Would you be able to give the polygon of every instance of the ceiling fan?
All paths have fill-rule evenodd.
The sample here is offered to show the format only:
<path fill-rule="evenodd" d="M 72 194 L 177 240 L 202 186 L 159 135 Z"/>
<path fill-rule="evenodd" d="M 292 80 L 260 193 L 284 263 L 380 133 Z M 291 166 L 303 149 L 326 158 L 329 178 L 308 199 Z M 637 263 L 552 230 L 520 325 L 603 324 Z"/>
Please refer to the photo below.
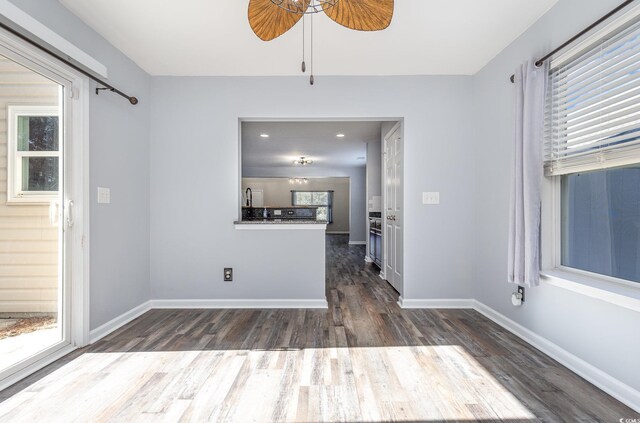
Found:
<path fill-rule="evenodd" d="M 311 49 L 313 49 L 313 15 L 323 11 L 330 19 L 347 28 L 360 31 L 378 31 L 386 28 L 391 24 L 394 8 L 394 0 L 249 0 L 248 19 L 253 32 L 263 41 L 270 41 L 287 32 L 302 19 L 303 23 L 303 51 L 302 72 L 306 71 L 304 52 L 305 22 L 304 15 L 310 15 L 310 23 Z M 311 75 L 310 82 L 313 86 L 313 50 L 311 50 Z"/>

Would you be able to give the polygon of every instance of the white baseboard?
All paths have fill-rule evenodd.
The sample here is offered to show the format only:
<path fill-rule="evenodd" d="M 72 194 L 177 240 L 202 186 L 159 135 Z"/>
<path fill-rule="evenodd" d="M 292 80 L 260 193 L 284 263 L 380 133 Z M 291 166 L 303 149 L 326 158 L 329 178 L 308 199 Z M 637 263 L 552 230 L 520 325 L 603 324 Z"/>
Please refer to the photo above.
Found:
<path fill-rule="evenodd" d="M 200 308 L 205 309 L 244 309 L 248 308 L 265 309 L 300 308 L 311 308 L 324 309 L 328 308 L 328 304 L 326 300 L 311 300 L 299 299 L 289 300 L 283 299 L 265 300 L 223 299 L 219 300 L 209 299 L 186 299 L 182 300 L 151 300 L 152 308 L 157 309 L 196 309 Z"/>
<path fill-rule="evenodd" d="M 398 303 L 402 309 L 468 309 L 473 308 L 474 300 L 464 299 L 432 299 L 408 300 L 400 297 Z"/>
<path fill-rule="evenodd" d="M 147 301 L 102 325 L 97 328 L 90 331 L 89 336 L 89 343 L 91 344 L 99 340 L 145 313 L 151 309 L 151 301 Z"/>
<path fill-rule="evenodd" d="M 349 245 L 366 245 L 366 241 L 349 241 Z"/>
<path fill-rule="evenodd" d="M 613 397 L 636 411 L 640 413 L 640 392 L 560 347 L 547 339 L 537 334 L 480 302 L 475 300 L 470 300 L 473 304 L 473 308 L 486 317 L 530 344 Z"/>
<path fill-rule="evenodd" d="M 369 256 L 365 256 L 364 261 L 368 263 L 372 263 L 374 262 Z"/>
<path fill-rule="evenodd" d="M 348 231 L 326 231 L 326 234 L 329 234 L 334 235 L 332 234 L 339 235 L 347 235 L 351 233 Z"/>

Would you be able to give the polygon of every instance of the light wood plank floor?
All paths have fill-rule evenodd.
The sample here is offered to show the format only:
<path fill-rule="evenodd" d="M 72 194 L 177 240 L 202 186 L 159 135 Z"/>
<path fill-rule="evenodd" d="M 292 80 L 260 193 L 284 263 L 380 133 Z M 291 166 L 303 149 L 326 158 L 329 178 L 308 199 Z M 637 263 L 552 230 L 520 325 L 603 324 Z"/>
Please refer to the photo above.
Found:
<path fill-rule="evenodd" d="M 615 422 L 638 415 L 554 361 L 472 310 L 401 310 L 396 303 L 398 294 L 377 276 L 374 266 L 363 263 L 364 248 L 347 244 L 345 237 L 331 236 L 327 244 L 327 294 L 330 310 L 152 310 L 94 345 L 70 355 L 0 394 L 0 420 L 13 422 L 60 421 L 150 421 L 321 422 L 524 421 L 594 421 Z"/>

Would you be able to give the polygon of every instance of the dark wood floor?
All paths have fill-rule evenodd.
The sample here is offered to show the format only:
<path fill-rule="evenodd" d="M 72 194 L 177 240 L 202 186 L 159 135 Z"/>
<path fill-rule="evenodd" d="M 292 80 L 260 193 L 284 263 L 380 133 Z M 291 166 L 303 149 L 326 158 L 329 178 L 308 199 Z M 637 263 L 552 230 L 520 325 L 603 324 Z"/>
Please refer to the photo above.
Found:
<path fill-rule="evenodd" d="M 0 421 L 220 421 L 371 422 L 394 421 L 592 421 L 615 422 L 638 415 L 636 413 L 473 310 L 401 310 L 396 303 L 399 295 L 378 276 L 377 268 L 364 262 L 364 246 L 349 246 L 345 236 L 330 236 L 327 240 L 327 297 L 330 310 L 152 310 L 94 345 L 72 354 L 0 394 Z"/>

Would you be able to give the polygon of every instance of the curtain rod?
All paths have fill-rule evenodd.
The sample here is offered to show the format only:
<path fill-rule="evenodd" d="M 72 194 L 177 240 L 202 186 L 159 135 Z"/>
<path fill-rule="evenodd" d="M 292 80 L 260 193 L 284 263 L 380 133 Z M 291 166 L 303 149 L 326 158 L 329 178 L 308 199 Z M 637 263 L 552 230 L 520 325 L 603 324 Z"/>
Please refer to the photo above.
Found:
<path fill-rule="evenodd" d="M 626 0 L 621 4 L 611 11 L 593 23 L 557 48 L 552 51 L 534 63 L 537 67 L 541 66 L 544 62 L 571 44 L 584 35 L 589 32 L 597 26 L 611 17 L 630 4 L 634 2 L 634 0 Z M 511 75 L 510 80 L 513 84 L 515 81 L 515 75 Z"/>
<path fill-rule="evenodd" d="M 132 105 L 136 105 L 139 101 L 136 97 L 128 95 L 109 84 L 77 65 L 71 62 L 71 57 L 65 58 L 58 53 L 50 49 L 8 25 L 4 22 L 0 22 L 0 27 L 37 48 L 57 59 L 68 66 L 93 80 L 106 88 L 96 88 L 96 95 L 102 90 L 108 90 L 117 94 L 127 99 Z"/>

